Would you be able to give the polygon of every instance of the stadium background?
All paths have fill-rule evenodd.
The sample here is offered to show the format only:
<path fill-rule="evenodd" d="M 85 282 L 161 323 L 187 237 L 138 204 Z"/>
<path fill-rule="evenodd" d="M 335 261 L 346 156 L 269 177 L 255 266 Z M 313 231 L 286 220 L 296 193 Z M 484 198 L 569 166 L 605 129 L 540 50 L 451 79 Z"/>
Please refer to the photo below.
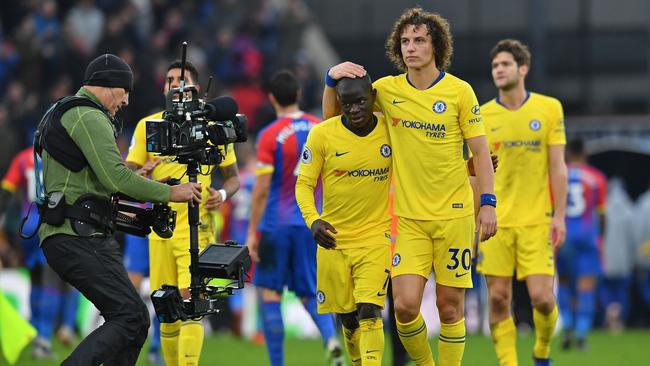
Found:
<path fill-rule="evenodd" d="M 632 358 L 650 338 L 650 308 L 647 283 L 650 276 L 650 252 L 647 239 L 633 234 L 650 221 L 636 204 L 650 185 L 650 3 L 643 0 L 495 0 L 413 1 L 367 0 L 260 0 L 180 1 L 158 0 L 30 0 L 19 2 L 0 1 L 0 176 L 5 173 L 13 155 L 28 145 L 35 125 L 50 102 L 77 89 L 88 61 L 98 54 L 108 52 L 120 55 L 133 66 L 137 78 L 128 108 L 119 116 L 125 127 L 119 143 L 124 152 L 137 119 L 160 108 L 162 83 L 167 64 L 179 55 L 179 43 L 186 39 L 190 44 L 189 59 L 199 67 L 203 87 L 209 74 L 216 78 L 210 95 L 232 94 L 240 103 L 240 111 L 249 115 L 251 136 L 274 117 L 263 88 L 270 75 L 283 66 L 295 71 L 304 85 L 302 108 L 320 116 L 320 94 L 324 70 L 342 59 L 364 64 L 374 77 L 397 73 L 385 57 L 383 45 L 394 19 L 404 8 L 418 4 L 443 15 L 451 22 L 455 50 L 450 71 L 471 83 L 482 103 L 496 95 L 490 76 L 488 52 L 494 43 L 504 37 L 518 38 L 530 45 L 534 62 L 527 86 L 532 90 L 559 98 L 564 104 L 568 135 L 585 137 L 591 162 L 611 179 L 619 176 L 622 188 L 609 197 L 621 201 L 629 220 L 618 220 L 604 244 L 606 269 L 609 253 L 616 253 L 631 281 L 628 326 L 635 329 L 613 339 L 604 331 L 597 334 L 589 351 L 582 355 L 564 355 L 556 351 L 557 359 L 568 364 L 644 364 L 643 358 L 608 362 L 604 355 L 615 352 Z M 0 234 L 1 287 L 15 289 L 15 303 L 25 310 L 20 300 L 27 289 L 16 232 L 19 207 L 18 199 L 5 218 L 4 231 Z M 227 335 L 210 336 L 204 349 L 205 364 L 234 350 L 260 356 L 246 364 L 265 364 L 263 348 Z M 287 358 L 299 364 L 313 353 L 319 363 L 323 356 L 316 341 L 290 340 Z M 467 343 L 466 364 L 479 365 L 480 355 L 493 354 L 488 338 L 478 336 Z M 225 207 L 222 237 L 235 236 L 229 219 L 236 213 L 246 218 L 246 192 L 242 190 L 232 211 Z M 239 147 L 240 168 L 245 175 L 250 171 L 251 145 Z M 299 317 L 294 334 L 298 336 L 312 333 Z M 523 325 L 530 319 L 525 305 L 516 314 Z M 248 334 L 254 334 L 255 320 L 249 320 Z M 23 364 L 32 364 L 29 358 L 22 357 Z M 618 211 L 609 213 L 613 217 L 623 215 Z"/>

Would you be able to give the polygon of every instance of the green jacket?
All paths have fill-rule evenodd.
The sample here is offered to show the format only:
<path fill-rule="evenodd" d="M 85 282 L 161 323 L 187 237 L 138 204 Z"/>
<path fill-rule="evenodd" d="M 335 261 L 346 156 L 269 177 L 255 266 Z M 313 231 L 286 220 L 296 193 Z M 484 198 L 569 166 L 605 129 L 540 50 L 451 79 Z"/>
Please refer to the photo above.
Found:
<path fill-rule="evenodd" d="M 89 164 L 80 171 L 76 173 L 67 169 L 44 151 L 42 155 L 44 188 L 46 193 L 57 192 L 63 192 L 67 204 L 72 204 L 81 196 L 88 193 L 103 197 L 109 198 L 112 194 L 120 192 L 136 199 L 148 202 L 159 202 L 166 203 L 170 201 L 171 188 L 167 185 L 141 177 L 126 167 L 123 162 L 114 137 L 114 126 L 104 113 L 96 108 L 82 106 L 72 108 L 64 113 L 61 118 L 61 123 L 82 152 Z M 56 227 L 43 223 L 38 231 L 41 243 L 50 236 L 57 234 L 76 235 L 71 226 L 70 220 L 66 219 L 62 226 Z M 88 97 L 99 103 L 98 98 L 86 89 L 82 87 L 75 95 Z"/>

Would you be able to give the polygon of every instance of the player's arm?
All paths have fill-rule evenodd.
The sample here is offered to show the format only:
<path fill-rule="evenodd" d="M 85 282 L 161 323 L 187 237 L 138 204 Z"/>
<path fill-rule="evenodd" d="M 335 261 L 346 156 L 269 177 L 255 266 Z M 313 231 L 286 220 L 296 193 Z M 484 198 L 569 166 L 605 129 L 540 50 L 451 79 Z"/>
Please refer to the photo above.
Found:
<path fill-rule="evenodd" d="M 258 252 L 259 242 L 257 235 L 257 230 L 266 207 L 271 184 L 272 175 L 274 171 L 275 151 L 276 147 L 272 133 L 268 130 L 263 130 L 259 135 L 257 141 L 257 151 L 256 180 L 252 189 L 251 206 L 251 211 L 249 220 L 246 245 L 253 260 L 257 262 L 259 258 Z"/>
<path fill-rule="evenodd" d="M 317 244 L 327 249 L 332 249 L 336 247 L 336 240 L 330 233 L 337 233 L 336 229 L 328 222 L 322 219 L 316 208 L 314 192 L 318 179 L 322 174 L 325 154 L 323 144 L 325 143 L 323 136 L 318 136 L 313 128 L 309 135 L 303 151 L 299 168 L 299 174 L 297 178 L 295 191 L 297 203 L 300 209 L 306 224 L 310 229 Z"/>
<path fill-rule="evenodd" d="M 480 194 L 480 206 L 478 212 L 476 229 L 481 231 L 481 240 L 486 240 L 495 234 L 497 229 L 496 214 L 495 208 L 496 202 L 492 202 L 489 198 L 494 196 L 494 170 L 485 134 L 467 139 L 467 142 L 474 158 L 473 163 Z"/>
<path fill-rule="evenodd" d="M 344 77 L 354 78 L 363 76 L 367 73 L 363 66 L 348 61 L 336 65 L 329 69 L 326 75 L 325 85 L 323 93 L 322 105 L 323 113 L 323 118 L 324 120 L 341 114 L 341 110 L 337 98 L 335 87 L 337 81 Z"/>
<path fill-rule="evenodd" d="M 568 177 L 566 164 L 564 159 L 565 149 L 565 145 L 549 145 L 549 173 L 551 189 L 553 200 L 553 217 L 551 223 L 551 237 L 555 248 L 560 247 L 564 242 L 566 234 L 566 229 L 565 218 L 566 210 Z"/>
<path fill-rule="evenodd" d="M 255 262 L 259 261 L 258 249 L 259 245 L 257 237 L 257 230 L 267 203 L 271 183 L 272 173 L 266 173 L 264 174 L 258 174 L 252 191 L 251 213 L 250 214 L 247 238 L 247 245 L 252 258 Z"/>
<path fill-rule="evenodd" d="M 3 188 L 1 189 L 0 190 L 0 218 L 4 217 L 4 214 L 9 202 L 11 198 L 14 193 L 10 191 Z M 0 221 L 2 221 L 1 218 Z"/>
<path fill-rule="evenodd" d="M 146 133 L 145 128 L 146 124 L 146 120 L 142 119 L 137 124 L 133 134 L 128 154 L 125 160 L 125 165 L 131 170 L 135 172 L 140 176 L 147 177 L 160 162 L 160 159 L 156 159 L 152 161 L 149 161 L 146 146 Z"/>
<path fill-rule="evenodd" d="M 223 178 L 222 188 L 218 190 L 211 187 L 208 187 L 210 194 L 204 206 L 206 209 L 211 210 L 218 208 L 226 199 L 231 197 L 240 189 L 240 181 L 238 169 L 236 162 L 226 166 L 218 166 Z"/>
<path fill-rule="evenodd" d="M 598 181 L 599 181 L 598 188 L 599 186 L 598 199 L 598 205 L 597 209 L 598 213 L 600 229 L 600 233 L 603 238 L 605 233 L 606 227 L 606 206 L 607 186 L 607 182 L 605 177 L 600 174 Z"/>

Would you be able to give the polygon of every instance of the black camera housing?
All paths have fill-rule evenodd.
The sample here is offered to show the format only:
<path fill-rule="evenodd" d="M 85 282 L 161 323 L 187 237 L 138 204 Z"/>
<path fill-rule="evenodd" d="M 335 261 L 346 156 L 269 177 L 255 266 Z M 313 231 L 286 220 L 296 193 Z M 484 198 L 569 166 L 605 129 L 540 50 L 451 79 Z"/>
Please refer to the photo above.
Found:
<path fill-rule="evenodd" d="M 205 102 L 199 99 L 197 87 L 190 85 L 182 88 L 175 88 L 170 90 L 167 95 L 166 109 L 163 113 L 163 119 L 146 120 L 147 151 L 157 153 L 163 156 L 175 156 L 180 163 L 184 163 L 191 158 L 203 165 L 217 165 L 225 158 L 217 147 L 237 142 L 244 142 L 247 138 L 246 126 L 247 122 L 246 116 L 242 114 L 237 114 L 238 104 L 230 97 L 221 97 Z"/>

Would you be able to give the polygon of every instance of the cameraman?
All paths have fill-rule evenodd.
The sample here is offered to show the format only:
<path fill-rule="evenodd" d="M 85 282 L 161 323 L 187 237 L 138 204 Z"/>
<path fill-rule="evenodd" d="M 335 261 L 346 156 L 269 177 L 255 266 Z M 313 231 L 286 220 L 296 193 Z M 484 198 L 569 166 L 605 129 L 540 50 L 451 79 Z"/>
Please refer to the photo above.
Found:
<path fill-rule="evenodd" d="M 152 232 L 149 236 L 150 282 L 152 290 L 160 288 L 164 284 L 177 286 L 184 298 L 189 298 L 190 274 L 189 270 L 190 260 L 189 246 L 190 238 L 188 215 L 188 208 L 186 204 L 170 205 L 177 212 L 176 227 L 172 238 L 164 239 Z M 218 167 L 223 177 L 223 189 L 216 190 L 211 187 L 212 180 L 210 175 L 199 175 L 198 180 L 204 188 L 200 208 L 199 247 L 202 251 L 208 243 L 215 242 L 216 230 L 212 213 L 220 204 L 236 193 L 240 185 L 233 144 L 218 148 L 225 157 Z M 198 365 L 204 336 L 201 321 L 188 320 L 184 322 L 168 323 L 161 323 L 161 348 L 167 365 Z M 162 119 L 162 111 L 139 120 L 137 124 L 126 161 L 127 166 L 144 176 L 151 174 L 153 179 L 160 179 L 165 177 L 188 179 L 186 172 L 187 166 L 173 161 L 173 157 L 160 157 L 148 152 L 146 146 L 146 120 Z M 181 61 L 174 61 L 169 65 L 163 91 L 165 95 L 173 88 L 178 88 L 180 84 Z M 198 70 L 189 62 L 185 62 L 185 85 L 194 85 L 198 88 Z M 209 167 L 202 166 L 200 171 L 205 172 Z"/>
<path fill-rule="evenodd" d="M 145 179 L 130 171 L 122 162 L 116 142 L 114 115 L 121 108 L 127 106 L 133 78 L 129 65 L 115 55 L 107 54 L 98 57 L 86 67 L 84 85 L 76 94 L 94 106 L 75 106 L 64 111 L 57 117 L 56 108 L 48 113 L 51 117 L 47 126 L 55 126 L 41 137 L 44 190 L 50 203 L 43 209 L 45 218 L 39 230 L 42 248 L 48 263 L 65 281 L 70 283 L 95 305 L 107 321 L 85 338 L 62 365 L 134 365 L 146 338 L 149 325 L 148 311 L 129 279 L 123 265 L 119 244 L 113 239 L 110 221 L 110 195 L 119 192 L 140 200 L 158 202 L 200 202 L 201 185 L 188 183 L 172 187 Z M 47 217 L 62 212 L 55 209 L 60 206 L 65 208 L 63 224 Z M 62 204 L 52 207 L 59 194 L 63 194 Z M 82 161 L 79 169 L 69 167 L 76 161 Z M 78 218 L 84 214 L 88 215 L 86 221 Z M 70 214 L 74 208 L 79 215 Z M 67 158 L 61 158 L 61 149 Z M 62 138 L 70 143 L 60 143 Z"/>

